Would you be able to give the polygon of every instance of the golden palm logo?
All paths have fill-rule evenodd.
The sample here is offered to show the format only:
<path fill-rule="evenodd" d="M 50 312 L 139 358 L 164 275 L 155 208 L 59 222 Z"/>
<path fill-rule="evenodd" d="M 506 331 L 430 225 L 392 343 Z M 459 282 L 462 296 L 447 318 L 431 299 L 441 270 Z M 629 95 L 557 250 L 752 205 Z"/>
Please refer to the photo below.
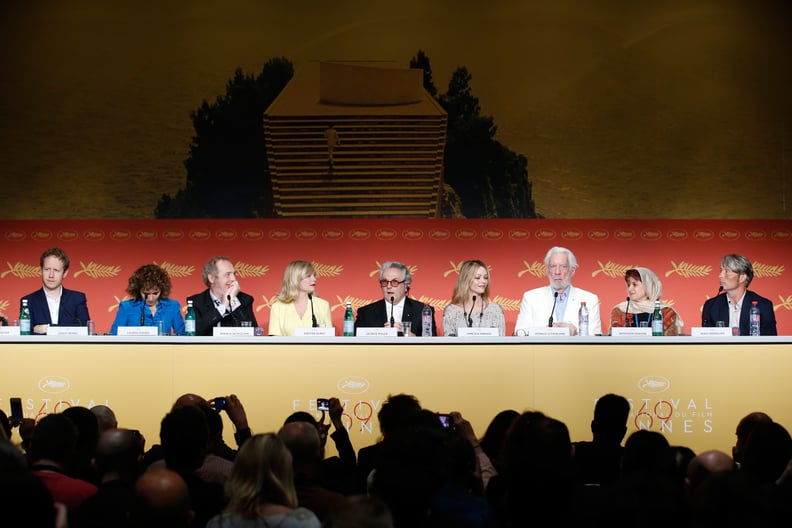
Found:
<path fill-rule="evenodd" d="M 592 277 L 594 277 L 601 273 L 611 278 L 621 278 L 625 276 L 626 271 L 635 267 L 634 265 L 620 265 L 610 261 L 604 264 L 600 261 L 596 261 L 600 268 L 592 272 Z"/>
<path fill-rule="evenodd" d="M 785 269 L 783 265 L 775 265 L 775 266 L 762 263 L 754 263 L 753 266 L 755 277 L 759 278 L 763 278 L 778 277 L 783 274 Z"/>
<path fill-rule="evenodd" d="M 1 302 L 0 300 L 0 312 L 4 312 L 8 309 L 10 305 L 10 301 L 6 300 L 2 300 Z"/>
<path fill-rule="evenodd" d="M 240 261 L 235 264 L 235 273 L 238 277 L 242 278 L 261 277 L 267 274 L 269 270 L 269 266 L 265 265 L 256 265 L 245 263 Z"/>
<path fill-rule="evenodd" d="M 115 304 L 109 306 L 107 311 L 109 313 L 117 309 L 118 309 L 119 306 L 121 302 L 132 299 L 132 297 L 128 295 L 126 295 L 120 299 L 116 296 L 114 296 L 114 298 L 116 302 Z M 186 310 L 186 305 L 185 308 Z"/>
<path fill-rule="evenodd" d="M 441 307 L 445 306 L 448 302 L 448 301 L 444 299 L 438 299 L 425 296 L 422 296 L 417 299 L 424 304 L 428 304 L 435 308 L 436 310 Z"/>
<path fill-rule="evenodd" d="M 4 278 L 10 274 L 17 278 L 34 278 L 40 276 L 41 271 L 39 266 L 33 266 L 18 262 L 12 265 L 10 262 L 7 262 L 8 268 L 7 270 L 0 273 L 0 278 Z"/>
<path fill-rule="evenodd" d="M 684 278 L 699 277 L 709 276 L 712 271 L 712 267 L 707 265 L 695 265 L 682 261 L 678 264 L 671 260 L 672 269 L 665 272 L 665 277 L 669 277 L 673 274 L 676 274 Z"/>
<path fill-rule="evenodd" d="M 500 296 L 495 296 L 491 301 L 495 303 L 500 304 L 504 311 L 518 311 L 520 305 L 521 299 L 510 299 Z"/>
<path fill-rule="evenodd" d="M 195 270 L 195 267 L 190 265 L 179 265 L 171 263 L 166 261 L 158 265 L 168 273 L 171 278 L 177 278 L 188 277 L 192 275 Z M 157 264 L 155 261 L 154 264 Z"/>
<path fill-rule="evenodd" d="M 351 301 L 353 310 L 357 311 L 361 307 L 369 304 L 374 301 L 370 299 L 362 299 L 357 297 L 351 296 L 342 297 L 340 296 L 336 296 L 338 303 L 334 305 L 331 305 L 331 311 L 335 311 L 338 307 L 342 310 L 346 310 L 346 303 Z"/>
<path fill-rule="evenodd" d="M 785 299 L 783 296 L 779 295 L 779 299 L 781 300 L 781 304 L 774 305 L 774 311 L 776 311 L 780 308 L 784 308 L 788 310 L 792 310 L 792 295 L 788 296 Z"/>
<path fill-rule="evenodd" d="M 522 276 L 527 273 L 536 277 L 540 278 L 546 275 L 546 268 L 542 262 L 535 261 L 529 264 L 527 261 L 523 261 L 525 268 L 517 273 L 518 278 Z"/>
<path fill-rule="evenodd" d="M 81 269 L 77 271 L 73 274 L 73 277 L 77 277 L 84 274 L 92 278 L 109 278 L 118 276 L 121 271 L 121 266 L 103 265 L 99 264 L 92 261 L 87 264 L 80 262 Z"/>
<path fill-rule="evenodd" d="M 331 265 L 323 264 L 316 262 L 311 262 L 315 270 L 317 277 L 335 277 L 340 275 L 343 270 L 343 265 Z"/>
<path fill-rule="evenodd" d="M 277 295 L 273 295 L 272 297 L 262 296 L 263 301 L 264 299 L 264 303 L 260 305 L 258 305 L 255 309 L 256 312 L 260 312 L 262 309 L 267 308 L 271 308 L 271 307 L 277 300 Z"/>

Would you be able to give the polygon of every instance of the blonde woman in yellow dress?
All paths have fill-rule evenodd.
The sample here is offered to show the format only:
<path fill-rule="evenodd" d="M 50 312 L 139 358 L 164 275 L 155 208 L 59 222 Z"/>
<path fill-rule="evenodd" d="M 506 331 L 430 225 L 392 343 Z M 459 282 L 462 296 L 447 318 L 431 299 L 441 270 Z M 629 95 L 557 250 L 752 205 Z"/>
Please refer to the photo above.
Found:
<path fill-rule="evenodd" d="M 293 336 L 296 328 L 312 327 L 333 328 L 330 306 L 328 301 L 315 296 L 317 279 L 315 268 L 311 262 L 297 260 L 288 264 L 284 271 L 281 288 L 276 301 L 271 308 L 268 334 L 275 336 Z"/>
<path fill-rule="evenodd" d="M 498 336 L 505 336 L 505 316 L 502 307 L 490 300 L 490 275 L 486 265 L 481 260 L 468 260 L 461 265 L 456 285 L 453 294 L 451 304 L 445 307 L 443 317 L 443 332 L 446 336 L 457 335 L 457 329 L 461 327 L 473 327 L 498 328 Z"/>

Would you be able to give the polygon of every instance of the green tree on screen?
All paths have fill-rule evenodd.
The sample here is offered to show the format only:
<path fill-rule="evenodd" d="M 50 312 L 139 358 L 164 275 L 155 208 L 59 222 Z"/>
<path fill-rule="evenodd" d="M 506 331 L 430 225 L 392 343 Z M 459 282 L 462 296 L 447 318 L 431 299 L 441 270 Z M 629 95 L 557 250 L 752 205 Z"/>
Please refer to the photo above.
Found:
<path fill-rule="evenodd" d="M 197 218 L 204 217 L 227 218 L 274 217 L 272 192 L 265 147 L 263 123 L 263 114 L 293 76 L 293 65 L 286 58 L 273 58 L 266 63 L 258 76 L 245 75 L 239 68 L 227 84 L 225 96 L 220 96 L 211 104 L 205 101 L 191 115 L 195 132 L 185 164 L 188 184 L 173 197 L 166 194 L 162 196 L 155 210 L 156 218 Z"/>

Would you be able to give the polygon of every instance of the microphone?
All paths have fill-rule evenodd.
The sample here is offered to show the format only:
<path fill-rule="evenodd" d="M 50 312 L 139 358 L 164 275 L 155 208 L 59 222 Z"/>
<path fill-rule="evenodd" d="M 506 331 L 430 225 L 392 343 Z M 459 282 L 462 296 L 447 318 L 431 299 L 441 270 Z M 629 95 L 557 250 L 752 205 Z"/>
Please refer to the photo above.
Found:
<path fill-rule="evenodd" d="M 467 319 L 467 325 L 468 327 L 472 327 L 472 316 L 477 298 L 477 296 L 473 294 L 472 299 L 472 304 L 470 313 L 466 315 Z"/>
<path fill-rule="evenodd" d="M 312 327 L 316 328 L 319 327 L 316 317 L 315 318 L 313 303 L 312 298 L 312 294 L 308 294 L 309 302 L 310 300 L 311 311 L 312 323 Z"/>
<path fill-rule="evenodd" d="M 630 298 L 628 295 L 626 298 L 627 303 L 625 313 L 625 327 L 629 327 L 633 325 L 630 324 L 631 317 L 630 319 L 629 312 Z"/>
<path fill-rule="evenodd" d="M 722 285 L 720 285 L 718 291 L 716 295 L 717 296 L 721 294 L 723 292 L 724 288 Z"/>
<path fill-rule="evenodd" d="M 554 300 L 553 305 L 549 319 L 548 323 L 548 327 L 552 327 L 553 325 L 553 320 L 554 312 L 558 296 L 558 291 L 554 291 Z"/>
<path fill-rule="evenodd" d="M 394 303 L 395 297 L 391 295 L 390 299 L 391 307 L 390 324 L 392 328 L 395 328 L 395 323 L 393 314 L 394 308 Z"/>
<path fill-rule="evenodd" d="M 141 308 L 140 322 L 140 326 L 145 326 L 145 312 L 144 314 L 145 306 L 145 301 L 143 305 Z"/>

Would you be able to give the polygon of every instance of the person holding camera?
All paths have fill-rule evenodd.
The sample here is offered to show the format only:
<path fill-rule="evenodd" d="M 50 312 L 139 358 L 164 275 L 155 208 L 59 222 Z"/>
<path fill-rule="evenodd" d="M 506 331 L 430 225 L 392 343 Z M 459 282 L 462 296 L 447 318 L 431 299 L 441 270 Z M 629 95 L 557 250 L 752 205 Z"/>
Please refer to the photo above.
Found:
<path fill-rule="evenodd" d="M 383 264 L 380 270 L 378 282 L 383 295 L 383 299 L 361 307 L 357 311 L 355 327 L 371 328 L 375 327 L 396 328 L 400 335 L 403 331 L 402 322 L 411 322 L 411 335 L 422 335 L 421 318 L 424 303 L 407 297 L 411 284 L 411 275 L 408 267 L 400 262 L 388 261 Z M 437 336 L 437 328 L 434 315 L 434 308 L 432 308 L 432 336 Z"/>
<path fill-rule="evenodd" d="M 196 317 L 196 334 L 200 336 L 211 336 L 213 332 L 212 328 L 218 326 L 241 326 L 241 322 L 251 322 L 253 327 L 258 327 L 253 308 L 253 297 L 240 291 L 240 285 L 237 279 L 234 265 L 228 257 L 220 256 L 212 256 L 202 268 L 202 277 L 207 289 L 201 293 L 193 295 L 187 298 L 188 302 L 192 301 Z"/>

